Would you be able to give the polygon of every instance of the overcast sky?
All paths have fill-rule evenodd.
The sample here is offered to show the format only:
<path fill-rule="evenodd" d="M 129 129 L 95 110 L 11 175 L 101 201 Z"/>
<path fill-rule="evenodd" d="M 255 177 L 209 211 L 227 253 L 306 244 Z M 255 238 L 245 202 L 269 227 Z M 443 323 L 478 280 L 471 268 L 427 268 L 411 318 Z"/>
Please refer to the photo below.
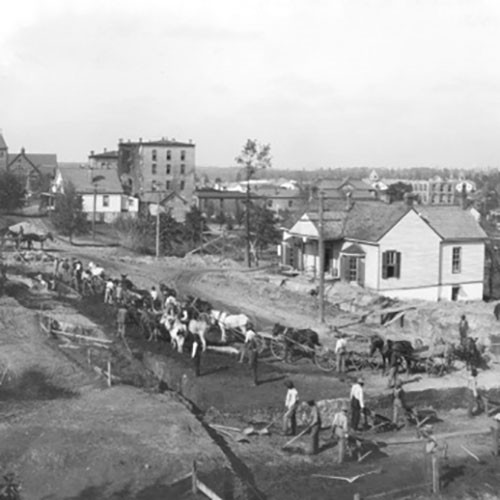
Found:
<path fill-rule="evenodd" d="M 57 152 L 60 161 L 83 161 L 91 149 L 115 148 L 118 138 L 151 139 L 163 136 L 196 142 L 198 165 L 231 165 L 247 137 L 271 144 L 275 168 L 302 168 L 364 166 L 428 166 L 467 167 L 500 166 L 500 2 L 496 0 L 176 0 L 18 0 L 2 4 L 0 36 L 0 126 L 12 153 L 24 145 L 29 152 Z"/>

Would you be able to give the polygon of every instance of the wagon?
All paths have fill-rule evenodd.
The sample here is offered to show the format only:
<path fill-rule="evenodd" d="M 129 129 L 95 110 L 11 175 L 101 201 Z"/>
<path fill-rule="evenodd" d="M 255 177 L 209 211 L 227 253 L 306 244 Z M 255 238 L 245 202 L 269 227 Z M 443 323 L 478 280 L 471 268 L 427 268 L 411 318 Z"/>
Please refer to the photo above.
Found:
<path fill-rule="evenodd" d="M 453 366 L 453 360 L 451 355 L 443 349 L 433 349 L 432 351 L 422 352 L 418 352 L 411 358 L 414 371 L 424 372 L 432 376 L 442 376 L 451 371 Z"/>
<path fill-rule="evenodd" d="M 322 370 L 328 372 L 335 370 L 336 366 L 336 361 L 334 352 L 330 349 L 324 347 L 314 348 L 299 343 L 289 338 L 285 339 L 284 335 L 273 336 L 260 331 L 260 336 L 267 339 L 272 354 L 277 360 L 284 361 L 294 362 L 303 357 L 311 358 L 315 365 Z M 285 359 L 287 356 L 286 342 L 289 342 L 292 346 L 289 353 L 288 359 Z"/>
<path fill-rule="evenodd" d="M 352 368 L 356 371 L 369 370 L 375 370 L 380 368 L 380 363 L 372 356 L 368 353 L 361 352 L 355 351 L 348 351 L 346 357 L 346 369 Z"/>

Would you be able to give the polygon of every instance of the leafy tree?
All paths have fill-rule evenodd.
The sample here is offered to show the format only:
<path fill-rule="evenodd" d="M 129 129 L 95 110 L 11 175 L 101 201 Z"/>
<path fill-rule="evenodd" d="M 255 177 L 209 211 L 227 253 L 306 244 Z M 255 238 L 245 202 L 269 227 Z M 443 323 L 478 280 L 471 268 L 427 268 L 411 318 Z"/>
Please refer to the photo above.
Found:
<path fill-rule="evenodd" d="M 202 243 L 202 236 L 204 231 L 207 231 L 208 227 L 205 218 L 199 208 L 194 205 L 186 215 L 184 225 L 184 231 L 186 239 L 191 242 L 193 246 L 197 245 Z"/>
<path fill-rule="evenodd" d="M 185 233 L 185 226 L 172 217 L 171 213 L 160 213 L 160 253 L 163 253 L 167 255 L 180 254 L 182 253 L 182 249 L 185 245 L 184 237 Z M 153 229 L 156 230 L 155 222 L 153 222 L 154 217 L 150 217 L 150 218 L 153 223 Z"/>
<path fill-rule="evenodd" d="M 55 207 L 51 215 L 51 218 L 54 225 L 63 235 L 69 236 L 70 243 L 74 234 L 83 234 L 88 232 L 88 223 L 86 215 L 83 211 L 83 204 L 82 197 L 76 191 L 75 186 L 70 182 L 66 182 L 64 186 L 63 192 L 56 194 Z"/>
<path fill-rule="evenodd" d="M 251 249 L 250 220 L 251 205 L 250 198 L 250 180 L 255 175 L 258 170 L 262 170 L 271 167 L 271 152 L 269 144 L 261 144 L 256 140 L 248 139 L 241 152 L 236 158 L 236 163 L 243 169 L 247 183 L 246 190 L 246 215 L 245 219 L 246 233 L 246 259 L 248 267 L 251 267 Z"/>
<path fill-rule="evenodd" d="M 8 171 L 2 170 L 4 171 L 0 171 L 0 209 L 9 210 L 14 210 L 23 206 L 25 193 L 25 184 L 20 177 Z"/>
<path fill-rule="evenodd" d="M 400 181 L 393 184 L 390 184 L 387 191 L 389 196 L 392 201 L 402 201 L 406 193 L 412 193 L 412 186 Z"/>
<path fill-rule="evenodd" d="M 277 245 L 281 240 L 281 233 L 278 227 L 278 220 L 275 214 L 265 206 L 256 205 L 251 209 L 250 216 L 250 245 L 254 254 L 254 258 L 258 261 L 261 252 L 270 245 Z"/>

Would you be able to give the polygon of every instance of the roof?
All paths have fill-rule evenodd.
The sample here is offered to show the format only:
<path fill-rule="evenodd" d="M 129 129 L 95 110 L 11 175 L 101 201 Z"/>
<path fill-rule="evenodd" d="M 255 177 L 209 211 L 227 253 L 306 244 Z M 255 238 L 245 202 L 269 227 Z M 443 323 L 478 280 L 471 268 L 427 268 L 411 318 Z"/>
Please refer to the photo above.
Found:
<path fill-rule="evenodd" d="M 323 215 L 324 219 L 324 235 L 326 239 L 354 239 L 362 241 L 371 241 L 376 242 L 386 234 L 411 208 L 402 203 L 398 204 L 387 204 L 380 202 L 364 202 L 358 201 L 347 211 L 345 203 L 328 203 L 327 208 Z M 319 218 L 319 213 L 315 211 L 313 212 L 306 212 L 309 218 L 318 228 Z"/>
<path fill-rule="evenodd" d="M 0 149 L 7 149 L 7 145 L 2 134 L 0 132 Z"/>
<path fill-rule="evenodd" d="M 348 177 L 341 180 L 331 179 L 321 179 L 317 184 L 318 189 L 325 190 L 340 190 L 347 185 L 351 185 L 355 190 L 368 191 L 372 190 L 371 186 L 362 180 L 356 179 L 352 179 Z"/>
<path fill-rule="evenodd" d="M 468 210 L 464 210 L 457 206 L 434 206 L 430 205 L 426 206 L 415 206 L 415 211 L 445 240 L 480 239 L 488 238 L 486 234 L 474 217 Z"/>
<path fill-rule="evenodd" d="M 10 154 L 8 155 L 8 159 L 9 165 L 13 163 L 19 157 L 23 156 L 36 167 L 57 167 L 57 154 L 46 154 L 30 153 L 20 152 L 22 153 Z"/>
<path fill-rule="evenodd" d="M 116 169 L 105 170 L 97 169 L 93 170 L 86 167 L 59 167 L 59 171 L 64 182 L 72 182 L 78 193 L 94 193 L 94 186 L 91 181 L 93 177 L 97 177 L 101 178 L 97 183 L 97 192 L 100 193 L 121 194 L 123 191 Z"/>
<path fill-rule="evenodd" d="M 341 251 L 342 254 L 347 255 L 365 255 L 365 253 L 363 249 L 358 245 L 354 243 L 353 243 Z"/>
<path fill-rule="evenodd" d="M 160 204 L 164 204 L 165 202 L 170 201 L 176 198 L 180 199 L 185 205 L 189 202 L 185 198 L 176 191 L 172 190 L 168 191 L 159 191 L 147 192 L 143 193 L 140 197 L 141 202 L 149 204 L 158 204 L 158 192 L 160 195 Z"/>
<path fill-rule="evenodd" d="M 209 189 L 197 189 L 194 194 L 200 199 L 232 199 L 245 200 L 247 195 L 246 192 L 236 191 L 221 190 Z M 257 198 L 257 195 L 251 192 L 250 195 L 251 198 Z"/>
<path fill-rule="evenodd" d="M 195 147 L 195 144 L 191 143 L 180 142 L 173 140 L 163 139 L 153 141 L 143 141 L 121 142 L 118 147 L 127 146 L 140 146 L 138 145 L 147 146 L 170 147 Z"/>
<path fill-rule="evenodd" d="M 105 151 L 105 152 L 93 154 L 89 155 L 89 158 L 94 158 L 98 159 L 102 158 L 103 159 L 107 158 L 116 159 L 118 158 L 118 151 Z"/>

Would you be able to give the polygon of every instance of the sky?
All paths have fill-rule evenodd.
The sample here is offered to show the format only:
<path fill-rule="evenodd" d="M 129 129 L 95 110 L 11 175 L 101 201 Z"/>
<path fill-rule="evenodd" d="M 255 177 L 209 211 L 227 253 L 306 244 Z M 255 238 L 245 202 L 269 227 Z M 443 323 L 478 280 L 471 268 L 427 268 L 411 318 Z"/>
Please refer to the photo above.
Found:
<path fill-rule="evenodd" d="M 28 152 L 57 153 L 59 161 L 85 161 L 90 150 L 115 149 L 119 139 L 155 139 L 163 137 L 185 141 L 194 140 L 197 165 L 230 166 L 249 137 L 271 145 L 274 168 L 304 169 L 346 167 L 500 167 L 500 2 L 496 0 L 140 0 L 18 0 L 3 4 L 0 37 L 0 127 L 12 153 L 24 146 Z"/>

